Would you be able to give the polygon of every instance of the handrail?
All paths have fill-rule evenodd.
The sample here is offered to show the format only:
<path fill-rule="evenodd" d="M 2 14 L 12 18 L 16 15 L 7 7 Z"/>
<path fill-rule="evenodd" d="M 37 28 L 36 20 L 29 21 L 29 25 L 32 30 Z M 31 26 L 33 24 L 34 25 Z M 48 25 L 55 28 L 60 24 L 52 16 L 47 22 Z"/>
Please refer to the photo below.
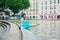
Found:
<path fill-rule="evenodd" d="M 2 21 L 0 21 L 1 25 L 0 26 L 2 25 L 4 29 L 8 27 L 9 26 L 11 26 L 11 24 L 9 24 L 14 22 Z M 19 31 L 21 34 L 20 33 L 21 37 L 20 39 L 23 40 L 23 34 L 21 30 L 21 29 L 20 27 Z M 15 23 L 13 24 L 17 25 L 18 28 L 19 26 L 19 25 Z M 7 25 L 8 25 L 8 26 L 7 27 Z M 2 35 L 3 35 L 3 34 L 2 33 Z"/>
<path fill-rule="evenodd" d="M 21 32 L 21 40 L 23 40 L 23 34 L 19 25 L 15 23 L 13 24 L 16 24 L 19 28 L 19 29 Z M 13 23 L 12 21 L 11 23 Z"/>
<path fill-rule="evenodd" d="M 6 22 L 3 21 L 0 21 L 1 22 L 0 25 L 2 28 L 3 26 L 4 32 L 6 32 L 10 30 L 10 24 Z"/>

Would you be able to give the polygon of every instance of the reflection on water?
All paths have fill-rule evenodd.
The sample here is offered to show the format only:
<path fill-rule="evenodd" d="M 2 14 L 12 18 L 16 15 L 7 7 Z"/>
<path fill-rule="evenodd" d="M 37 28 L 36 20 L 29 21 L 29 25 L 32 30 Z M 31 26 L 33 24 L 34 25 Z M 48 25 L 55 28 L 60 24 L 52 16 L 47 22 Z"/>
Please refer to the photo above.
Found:
<path fill-rule="evenodd" d="M 36 34 L 40 36 L 40 38 L 48 40 L 59 40 L 60 34 L 60 20 L 36 20 L 36 24 L 38 22 L 40 22 L 40 25 L 35 27 L 31 27 L 31 31 Z M 32 22 L 34 22 L 33 20 Z M 37 34 L 37 32 L 38 32 L 38 33 Z"/>
<path fill-rule="evenodd" d="M 5 40 L 2 38 L 0 38 L 0 40 Z"/>

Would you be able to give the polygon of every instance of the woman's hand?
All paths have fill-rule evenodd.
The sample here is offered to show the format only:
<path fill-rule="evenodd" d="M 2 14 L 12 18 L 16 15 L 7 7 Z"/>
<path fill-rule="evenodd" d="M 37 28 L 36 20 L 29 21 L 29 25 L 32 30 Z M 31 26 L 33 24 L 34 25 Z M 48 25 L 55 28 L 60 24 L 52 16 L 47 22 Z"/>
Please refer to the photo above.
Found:
<path fill-rule="evenodd" d="M 35 27 L 41 24 L 39 23 L 37 24 L 30 24 L 30 27 Z"/>

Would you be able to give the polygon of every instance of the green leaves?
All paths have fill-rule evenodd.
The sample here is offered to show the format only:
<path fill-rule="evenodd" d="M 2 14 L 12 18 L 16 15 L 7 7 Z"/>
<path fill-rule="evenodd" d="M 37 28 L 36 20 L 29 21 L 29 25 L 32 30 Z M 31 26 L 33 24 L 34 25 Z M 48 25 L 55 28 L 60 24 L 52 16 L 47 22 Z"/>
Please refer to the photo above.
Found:
<path fill-rule="evenodd" d="M 6 0 L 6 6 L 10 8 L 14 13 L 17 13 L 19 9 L 20 11 L 22 7 L 22 0 Z"/>
<path fill-rule="evenodd" d="M 3 7 L 4 9 L 5 5 L 5 0 L 0 0 L 0 7 Z"/>
<path fill-rule="evenodd" d="M 8 7 L 15 13 L 19 12 L 19 10 L 27 9 L 30 5 L 29 0 L 0 0 L 0 7 L 8 8 Z"/>
<path fill-rule="evenodd" d="M 27 9 L 30 5 L 30 4 L 29 0 L 22 0 L 23 5 L 23 9 Z"/>

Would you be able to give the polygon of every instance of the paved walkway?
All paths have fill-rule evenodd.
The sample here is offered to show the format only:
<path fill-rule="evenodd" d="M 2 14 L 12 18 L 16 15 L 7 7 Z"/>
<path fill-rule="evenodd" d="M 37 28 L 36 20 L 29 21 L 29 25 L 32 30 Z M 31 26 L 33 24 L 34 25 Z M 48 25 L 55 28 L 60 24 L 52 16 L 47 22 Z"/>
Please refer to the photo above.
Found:
<path fill-rule="evenodd" d="M 10 23 L 11 25 L 10 32 L 9 30 L 3 38 L 5 39 L 3 40 L 21 40 L 21 30 L 19 30 L 18 26 L 16 24 Z"/>
<path fill-rule="evenodd" d="M 19 29 L 18 25 L 17 25 L 13 23 L 8 22 L 11 24 L 11 27 L 9 31 L 0 38 L 0 40 L 21 40 L 21 37 L 24 39 L 22 40 L 40 40 L 37 38 L 39 37 L 35 35 L 30 31 L 26 30 L 22 28 L 21 30 Z M 22 31 L 22 37 L 21 35 L 21 31 Z"/>
<path fill-rule="evenodd" d="M 26 30 L 22 28 L 23 36 L 23 40 L 39 40 L 39 37 L 31 32 L 31 31 Z"/>

